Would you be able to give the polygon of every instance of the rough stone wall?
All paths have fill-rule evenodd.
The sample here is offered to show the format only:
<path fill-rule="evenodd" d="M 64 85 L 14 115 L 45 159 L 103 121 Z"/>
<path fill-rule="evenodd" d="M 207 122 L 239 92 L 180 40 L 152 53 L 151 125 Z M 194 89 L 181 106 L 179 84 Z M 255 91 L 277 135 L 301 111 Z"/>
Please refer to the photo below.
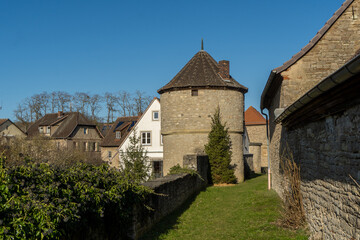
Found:
<path fill-rule="evenodd" d="M 283 80 L 277 92 L 273 98 L 269 110 L 270 142 L 269 150 L 271 164 L 272 186 L 281 197 L 282 193 L 281 185 L 282 177 L 279 171 L 280 147 L 280 141 L 283 128 L 280 124 L 275 123 L 274 109 L 279 108 L 285 108 L 289 106 L 309 90 L 326 77 L 338 69 L 354 56 L 360 49 L 360 0 L 355 0 L 337 21 L 333 25 L 318 43 L 304 56 L 288 69 L 281 73 Z M 353 19 L 353 9 L 357 18 Z"/>
<path fill-rule="evenodd" d="M 283 102 L 282 106 L 286 107 L 290 105 L 323 79 L 345 64 L 349 60 L 353 57 L 356 52 L 360 49 L 360 0 L 355 0 L 346 10 L 343 14 L 333 25 L 317 44 L 303 57 L 288 69 L 281 73 L 283 79 L 282 102 Z M 356 17 L 353 20 L 353 9 Z"/>
<path fill-rule="evenodd" d="M 250 153 L 254 154 L 253 155 L 253 171 L 258 174 L 262 173 L 261 172 L 261 150 L 262 144 L 260 143 L 250 143 L 249 149 L 250 147 Z"/>
<path fill-rule="evenodd" d="M 164 148 L 164 174 L 167 174 L 170 168 L 177 164 L 182 164 L 183 156 L 189 154 L 204 154 L 204 145 L 208 142 L 207 138 L 211 128 L 211 117 L 214 113 L 217 106 L 219 106 L 221 111 L 222 121 L 226 123 L 227 128 L 228 126 L 232 144 L 232 164 L 236 165 L 235 170 L 235 174 L 239 182 L 244 181 L 243 168 L 244 164 L 243 159 L 243 143 L 244 121 L 244 95 L 240 92 L 231 90 L 199 89 L 198 96 L 191 96 L 191 90 L 183 90 L 167 92 L 161 94 L 161 119 Z"/>
<path fill-rule="evenodd" d="M 143 183 L 143 185 L 149 187 L 156 193 L 151 195 L 146 204 L 151 207 L 155 211 L 149 211 L 142 207 L 136 207 L 134 214 L 134 220 L 132 232 L 130 235 L 133 239 L 137 239 L 139 237 L 163 218 L 182 205 L 187 199 L 206 187 L 208 182 L 209 166 L 208 157 L 206 156 L 187 155 L 189 156 L 184 156 L 184 165 L 190 167 L 198 172 L 202 179 L 198 175 L 184 174 L 168 175 L 164 177 Z"/>
<path fill-rule="evenodd" d="M 266 125 L 246 125 L 246 129 L 247 129 L 250 141 L 250 143 L 262 143 L 261 150 L 261 167 L 266 167 L 268 166 L 267 151 L 267 146 L 266 129 Z"/>
<path fill-rule="evenodd" d="M 310 123 L 290 131 L 283 131 L 282 148 L 289 147 L 293 154 L 296 162 L 301 166 L 301 188 L 306 216 L 312 233 L 316 238 L 325 239 L 360 239 L 360 186 L 355 183 L 350 177 L 351 175 L 358 184 L 360 181 L 360 103 L 339 115 L 329 116 L 324 119 Z"/>

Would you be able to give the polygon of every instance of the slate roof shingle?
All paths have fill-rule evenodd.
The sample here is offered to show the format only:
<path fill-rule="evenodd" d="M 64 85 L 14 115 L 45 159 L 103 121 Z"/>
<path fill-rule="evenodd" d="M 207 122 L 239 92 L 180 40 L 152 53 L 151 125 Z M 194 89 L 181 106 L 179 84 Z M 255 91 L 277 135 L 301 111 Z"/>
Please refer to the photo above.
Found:
<path fill-rule="evenodd" d="M 161 94 L 165 92 L 179 89 L 190 88 L 223 88 L 237 90 L 245 93 L 249 90 L 246 87 L 240 84 L 234 79 L 230 75 L 230 79 L 224 80 L 219 74 L 219 66 L 217 62 L 205 51 L 201 50 L 193 56 L 193 57 L 180 71 L 170 82 L 158 90 L 158 93 Z"/>
<path fill-rule="evenodd" d="M 37 136 L 39 133 L 38 127 L 43 126 L 51 126 L 61 122 L 56 130 L 51 136 L 53 138 L 68 138 L 73 132 L 78 125 L 85 126 L 89 126 L 97 128 L 95 124 L 89 120 L 82 114 L 78 112 L 68 112 L 60 115 L 57 113 L 46 114 L 45 116 L 35 122 L 35 123 L 31 125 L 27 131 L 29 137 Z M 99 131 L 97 132 L 101 135 Z"/>
<path fill-rule="evenodd" d="M 111 128 L 107 133 L 101 144 L 102 147 L 119 147 L 121 144 L 126 138 L 138 120 L 140 116 L 134 116 L 130 117 L 119 117 L 114 123 Z M 121 137 L 120 139 L 116 139 L 116 131 L 121 131 Z"/>

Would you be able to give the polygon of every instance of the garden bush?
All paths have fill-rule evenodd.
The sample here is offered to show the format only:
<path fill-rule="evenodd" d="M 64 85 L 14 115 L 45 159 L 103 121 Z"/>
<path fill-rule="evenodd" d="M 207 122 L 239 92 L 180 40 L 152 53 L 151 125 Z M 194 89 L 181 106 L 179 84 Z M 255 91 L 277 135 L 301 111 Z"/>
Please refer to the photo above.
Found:
<path fill-rule="evenodd" d="M 6 158 L 0 156 L 0 236 L 4 236 L 4 239 L 93 239 L 93 234 L 101 234 L 102 239 L 118 239 L 125 238 L 132 221 L 132 213 L 134 204 L 143 204 L 146 196 L 152 191 L 128 179 L 119 171 L 106 165 L 96 166 L 81 163 L 70 166 L 59 167 L 43 163 L 35 163 L 27 158 L 25 164 L 14 166 L 6 166 Z"/>

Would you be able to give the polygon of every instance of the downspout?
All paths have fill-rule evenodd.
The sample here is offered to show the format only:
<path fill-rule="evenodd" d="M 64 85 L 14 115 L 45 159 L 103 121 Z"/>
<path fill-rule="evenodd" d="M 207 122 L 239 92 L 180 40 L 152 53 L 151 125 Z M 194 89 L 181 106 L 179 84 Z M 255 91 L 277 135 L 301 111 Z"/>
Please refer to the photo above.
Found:
<path fill-rule="evenodd" d="M 269 138 L 268 121 L 268 115 L 262 111 L 264 110 L 262 108 L 261 111 L 262 115 L 264 115 L 266 119 L 266 128 L 267 144 L 267 150 L 268 166 L 268 172 L 267 170 L 268 178 L 268 190 L 272 189 L 271 188 L 271 176 L 270 159 L 269 142 Z"/>

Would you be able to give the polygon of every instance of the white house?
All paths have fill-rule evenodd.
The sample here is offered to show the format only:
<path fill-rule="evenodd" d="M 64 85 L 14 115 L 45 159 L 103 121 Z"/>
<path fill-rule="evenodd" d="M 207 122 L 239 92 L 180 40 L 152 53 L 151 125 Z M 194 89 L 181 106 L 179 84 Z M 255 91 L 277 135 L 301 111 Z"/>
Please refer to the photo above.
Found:
<path fill-rule="evenodd" d="M 133 134 L 135 130 L 138 137 L 140 133 L 142 147 L 143 146 L 147 151 L 147 155 L 149 159 L 151 165 L 152 173 L 155 177 L 163 177 L 163 147 L 161 131 L 160 102 L 159 98 L 154 98 L 151 102 L 147 108 L 138 120 L 125 139 L 119 147 L 119 152 L 121 151 L 125 152 L 129 144 L 129 139 Z M 118 153 L 120 162 L 121 164 L 121 155 Z"/>

